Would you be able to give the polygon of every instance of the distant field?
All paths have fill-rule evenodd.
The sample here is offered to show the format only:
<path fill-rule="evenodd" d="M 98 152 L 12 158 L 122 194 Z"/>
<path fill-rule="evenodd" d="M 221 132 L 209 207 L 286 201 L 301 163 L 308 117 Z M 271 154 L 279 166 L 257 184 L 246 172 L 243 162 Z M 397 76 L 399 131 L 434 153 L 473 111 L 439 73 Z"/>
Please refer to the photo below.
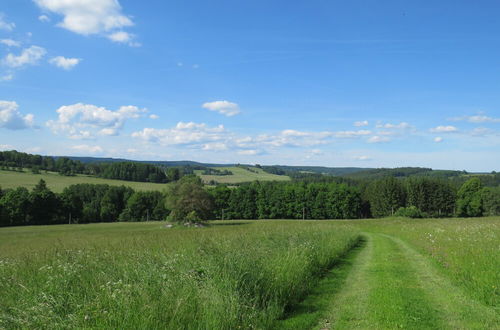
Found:
<path fill-rule="evenodd" d="M 201 177 L 203 181 L 207 183 L 213 180 L 219 183 L 234 184 L 234 183 L 251 182 L 256 180 L 263 181 L 289 181 L 290 177 L 286 176 L 271 174 L 264 171 L 258 168 L 252 167 L 252 171 L 256 171 L 257 173 L 252 172 L 246 169 L 238 167 L 216 167 L 216 169 L 221 170 L 227 170 L 232 171 L 233 175 L 220 176 L 214 175 L 204 175 L 200 174 L 204 171 L 195 171 L 195 173 Z"/>
<path fill-rule="evenodd" d="M 57 173 L 50 173 L 33 174 L 27 171 L 23 172 L 6 171 L 0 170 L 0 186 L 2 189 L 15 188 L 22 186 L 27 188 L 30 190 L 42 179 L 46 181 L 49 188 L 55 192 L 62 192 L 65 187 L 75 184 L 83 183 L 94 184 L 106 184 L 114 186 L 128 186 L 139 191 L 148 191 L 155 190 L 160 191 L 165 189 L 166 185 L 153 183 L 139 182 L 105 179 L 82 175 L 72 176 L 62 176 Z"/>

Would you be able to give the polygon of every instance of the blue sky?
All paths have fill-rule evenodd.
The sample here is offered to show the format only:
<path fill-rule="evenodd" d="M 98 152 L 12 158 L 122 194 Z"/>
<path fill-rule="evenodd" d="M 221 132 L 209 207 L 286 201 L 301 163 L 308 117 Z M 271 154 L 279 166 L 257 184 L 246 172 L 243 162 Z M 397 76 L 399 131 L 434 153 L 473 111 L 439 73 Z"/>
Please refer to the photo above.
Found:
<path fill-rule="evenodd" d="M 198 1 L 66 0 L 4 0 L 0 5 L 0 148 L 52 155 L 101 156 L 148 160 L 192 160 L 223 163 L 230 162 L 273 164 L 376 167 L 420 166 L 473 171 L 500 171 L 500 26 L 498 1 Z"/>

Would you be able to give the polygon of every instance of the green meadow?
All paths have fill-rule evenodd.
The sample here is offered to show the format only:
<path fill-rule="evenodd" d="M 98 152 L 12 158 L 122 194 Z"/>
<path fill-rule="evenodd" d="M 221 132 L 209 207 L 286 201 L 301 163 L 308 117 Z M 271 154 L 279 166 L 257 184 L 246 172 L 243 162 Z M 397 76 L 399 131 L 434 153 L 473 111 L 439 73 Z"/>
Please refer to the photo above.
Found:
<path fill-rule="evenodd" d="M 238 167 L 218 167 L 215 169 L 222 170 L 228 170 L 232 172 L 232 175 L 203 175 L 201 170 L 194 172 L 200 176 L 205 183 L 213 181 L 224 184 L 233 184 L 246 182 L 261 181 L 289 181 L 291 177 L 283 175 L 277 175 L 268 173 L 259 168 L 255 167 L 250 167 L 251 170 L 242 167 Z"/>
<path fill-rule="evenodd" d="M 113 186 L 127 186 L 132 188 L 137 191 L 161 191 L 165 189 L 166 184 L 162 184 L 145 182 L 137 182 L 98 178 L 93 176 L 81 175 L 80 174 L 73 176 L 64 176 L 54 172 L 45 172 L 43 171 L 39 174 L 34 174 L 27 170 L 23 172 L 0 170 L 0 187 L 3 189 L 14 189 L 18 187 L 25 187 L 30 190 L 36 186 L 40 179 L 44 179 L 48 186 L 53 192 L 60 193 L 67 187 L 71 185 L 84 183 L 91 184 L 107 184 Z"/>
<path fill-rule="evenodd" d="M 183 329 L 347 329 L 360 328 L 387 329 L 405 328 L 416 329 L 491 329 L 500 327 L 500 274 L 500 217 L 462 219 L 412 219 L 392 218 L 379 220 L 291 221 L 287 220 L 217 221 L 204 228 L 166 227 L 164 222 L 122 223 L 14 227 L 0 228 L 0 328 L 109 328 L 132 329 L 168 328 Z"/>

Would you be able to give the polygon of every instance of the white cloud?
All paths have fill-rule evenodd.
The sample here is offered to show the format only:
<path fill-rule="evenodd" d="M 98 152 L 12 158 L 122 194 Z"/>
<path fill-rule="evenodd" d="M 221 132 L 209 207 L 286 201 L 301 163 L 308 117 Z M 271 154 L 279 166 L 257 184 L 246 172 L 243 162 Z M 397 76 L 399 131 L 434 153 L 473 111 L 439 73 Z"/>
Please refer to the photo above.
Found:
<path fill-rule="evenodd" d="M 192 145 L 204 148 L 207 144 L 217 142 L 223 142 L 230 139 L 228 134 L 223 125 L 212 127 L 207 126 L 205 123 L 183 122 L 179 122 L 174 128 L 166 129 L 145 128 L 141 131 L 132 132 L 132 137 L 144 140 L 145 141 L 155 143 L 166 146 L 171 145 Z"/>
<path fill-rule="evenodd" d="M 75 145 L 70 148 L 81 153 L 92 154 L 99 154 L 103 153 L 103 148 L 99 146 L 93 146 L 82 144 L 84 145 Z"/>
<path fill-rule="evenodd" d="M 436 133 L 449 133 L 456 132 L 459 130 L 454 126 L 438 126 L 434 128 L 431 128 L 430 130 L 431 132 Z"/>
<path fill-rule="evenodd" d="M 354 159 L 358 161 L 368 161 L 373 159 L 369 156 L 363 155 L 361 156 L 356 156 Z"/>
<path fill-rule="evenodd" d="M 0 13 L 0 30 L 11 31 L 15 28 L 15 24 L 11 22 L 10 23 L 5 20 L 5 15 L 2 13 Z"/>
<path fill-rule="evenodd" d="M 50 18 L 46 15 L 41 15 L 38 17 L 39 21 L 46 23 L 44 22 L 50 22 Z"/>
<path fill-rule="evenodd" d="M 435 137 L 433 140 L 435 141 L 433 142 L 440 143 L 444 140 L 443 139 L 442 137 Z"/>
<path fill-rule="evenodd" d="M 487 116 L 481 113 L 479 113 L 479 114 L 471 116 L 466 116 L 451 118 L 451 120 L 456 121 L 467 121 L 471 123 L 500 123 L 500 118 L 495 118 Z"/>
<path fill-rule="evenodd" d="M 372 132 L 369 130 L 360 130 L 356 131 L 339 131 L 334 133 L 335 137 L 340 138 L 354 138 L 362 136 L 370 135 Z"/>
<path fill-rule="evenodd" d="M 0 144 L 0 150 L 3 151 L 10 150 L 14 150 L 15 148 L 14 146 L 7 144 Z"/>
<path fill-rule="evenodd" d="M 250 149 L 246 150 L 241 150 L 237 152 L 239 155 L 248 156 L 253 156 L 261 154 L 262 152 L 258 150 L 254 149 Z"/>
<path fill-rule="evenodd" d="M 6 66 L 12 68 L 18 68 L 29 65 L 35 65 L 45 56 L 46 52 L 44 48 L 37 46 L 31 46 L 31 47 L 23 49 L 20 55 L 17 56 L 11 53 L 7 54 L 7 56 L 1 62 Z"/>
<path fill-rule="evenodd" d="M 371 137 L 366 141 L 369 143 L 380 143 L 389 142 L 390 140 L 387 136 L 383 136 L 375 135 Z"/>
<path fill-rule="evenodd" d="M 58 116 L 58 120 L 49 120 L 46 124 L 56 134 L 60 133 L 65 134 L 74 139 L 87 139 L 95 137 L 96 134 L 109 136 L 114 135 L 118 135 L 127 120 L 137 118 L 147 111 L 134 106 L 123 106 L 115 111 L 89 104 L 76 103 L 78 104 L 63 106 L 56 110 Z"/>
<path fill-rule="evenodd" d="M 228 145 L 226 143 L 220 142 L 216 142 L 212 143 L 207 143 L 202 146 L 202 150 L 209 151 L 224 151 L 228 149 Z"/>
<path fill-rule="evenodd" d="M 58 56 L 50 59 L 49 62 L 50 63 L 56 66 L 65 70 L 70 70 L 77 65 L 78 65 L 81 60 L 82 59 L 76 58 L 66 58 L 62 56 Z"/>
<path fill-rule="evenodd" d="M 149 118 L 155 120 L 161 118 L 159 116 L 155 114 L 151 114 L 150 116 L 149 114 Z"/>
<path fill-rule="evenodd" d="M 362 127 L 370 125 L 368 124 L 370 123 L 366 120 L 362 121 L 358 121 L 354 122 L 353 126 L 354 125 L 356 127 Z"/>
<path fill-rule="evenodd" d="M 118 31 L 108 35 L 107 37 L 111 40 L 115 42 L 122 43 L 126 43 L 130 41 L 132 36 L 127 32 L 123 31 Z"/>
<path fill-rule="evenodd" d="M 412 128 L 412 127 L 409 123 L 405 122 L 401 122 L 397 124 L 385 123 L 387 124 L 382 124 L 380 123 L 376 125 L 377 128 L 394 129 L 403 129 Z"/>
<path fill-rule="evenodd" d="M 483 136 L 495 134 L 495 131 L 491 129 L 483 127 L 475 127 L 470 133 L 471 135 L 476 136 Z"/>
<path fill-rule="evenodd" d="M 238 114 L 241 112 L 238 104 L 224 100 L 222 101 L 207 102 L 202 105 L 202 108 L 207 109 L 211 111 L 215 111 L 221 114 L 228 116 L 233 116 Z"/>
<path fill-rule="evenodd" d="M 262 134 L 250 139 L 250 140 L 240 145 L 249 146 L 259 146 L 263 145 L 271 147 L 308 147 L 327 143 L 334 133 L 330 132 L 306 132 L 288 129 L 282 131 L 278 134 L 274 135 Z"/>
<path fill-rule="evenodd" d="M 21 43 L 17 41 L 10 39 L 0 39 L 0 43 L 9 47 L 20 47 L 21 45 Z"/>
<path fill-rule="evenodd" d="M 129 17 L 124 15 L 118 0 L 33 0 L 43 11 L 52 12 L 63 16 L 63 20 L 57 24 L 58 26 L 78 34 L 85 35 L 105 35 L 110 39 L 117 42 L 130 42 L 132 36 L 121 29 L 135 25 Z"/>
<path fill-rule="evenodd" d="M 13 130 L 18 130 L 30 128 L 34 128 L 34 115 L 32 114 L 22 115 L 18 109 L 19 107 L 17 103 L 13 101 L 0 101 L 0 128 L 5 128 Z"/>

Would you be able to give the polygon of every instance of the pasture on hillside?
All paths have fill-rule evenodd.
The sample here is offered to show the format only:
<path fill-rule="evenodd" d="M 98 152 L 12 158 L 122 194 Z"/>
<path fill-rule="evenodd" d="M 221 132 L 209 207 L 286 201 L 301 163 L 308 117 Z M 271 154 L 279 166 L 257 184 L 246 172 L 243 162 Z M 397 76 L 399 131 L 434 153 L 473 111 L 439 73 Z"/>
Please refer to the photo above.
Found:
<path fill-rule="evenodd" d="M 59 193 L 71 185 L 84 183 L 91 184 L 107 184 L 113 186 L 126 186 L 138 191 L 162 191 L 166 188 L 167 184 L 163 184 L 146 182 L 138 182 L 100 178 L 92 176 L 78 174 L 74 176 L 66 176 L 53 172 L 45 172 L 43 171 L 39 174 L 34 174 L 27 170 L 23 172 L 0 170 L 0 187 L 3 189 L 14 189 L 18 187 L 24 187 L 30 190 L 37 185 L 40 179 L 44 180 L 52 191 Z"/>
<path fill-rule="evenodd" d="M 249 170 L 243 167 L 233 167 L 216 167 L 215 169 L 223 171 L 224 170 L 228 170 L 232 172 L 232 175 L 203 175 L 201 169 L 194 172 L 200 176 L 205 183 L 209 183 L 212 181 L 223 184 L 233 184 L 246 182 L 261 181 L 289 181 L 291 177 L 284 175 L 277 175 L 268 173 L 261 169 L 256 167 L 248 167 L 251 169 Z"/>
<path fill-rule="evenodd" d="M 397 328 L 482 329 L 499 327 L 500 217 L 464 219 L 406 219 L 311 221 L 270 220 L 248 221 L 215 221 L 205 228 L 165 228 L 164 222 L 122 223 L 12 227 L 0 230 L 0 328 L 169 328 L 226 329 Z"/>

